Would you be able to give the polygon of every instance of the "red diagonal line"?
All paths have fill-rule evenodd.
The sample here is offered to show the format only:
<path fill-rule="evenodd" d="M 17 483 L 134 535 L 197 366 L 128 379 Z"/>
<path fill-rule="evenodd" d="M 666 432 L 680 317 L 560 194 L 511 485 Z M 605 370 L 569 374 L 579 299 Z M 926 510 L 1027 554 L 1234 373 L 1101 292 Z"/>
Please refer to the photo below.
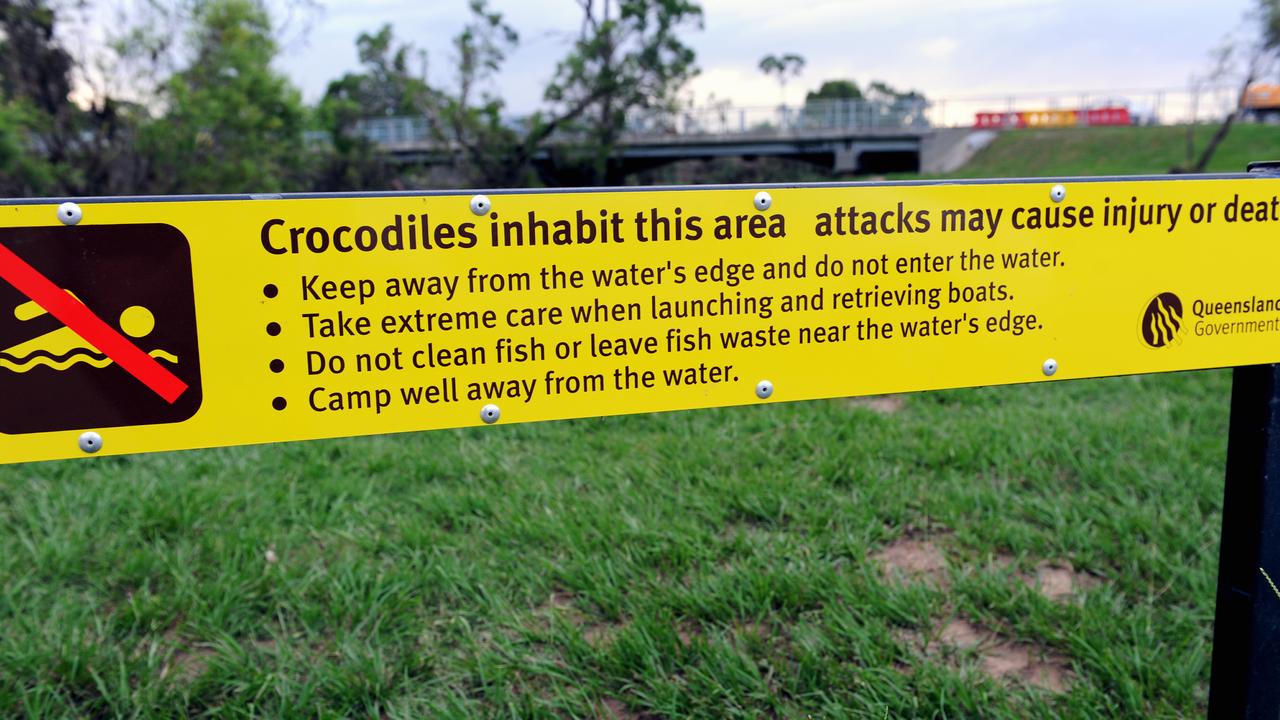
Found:
<path fill-rule="evenodd" d="M 4 279 L 19 291 L 168 402 L 172 404 L 186 391 L 188 385 L 102 320 L 85 305 L 60 288 L 4 245 L 0 243 L 0 279 Z"/>

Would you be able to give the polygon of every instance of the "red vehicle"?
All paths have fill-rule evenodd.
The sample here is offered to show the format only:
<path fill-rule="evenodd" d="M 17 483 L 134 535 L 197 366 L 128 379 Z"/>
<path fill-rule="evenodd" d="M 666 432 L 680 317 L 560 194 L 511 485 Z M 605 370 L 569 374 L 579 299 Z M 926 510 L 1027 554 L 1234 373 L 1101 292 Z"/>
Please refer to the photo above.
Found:
<path fill-rule="evenodd" d="M 1082 110 L 1072 109 L 1068 110 L 1056 109 L 998 112 L 976 112 L 974 127 L 980 129 L 1041 128 L 1083 126 L 1116 126 L 1132 124 L 1133 120 L 1128 108 L 1120 106 L 1111 106 Z"/>

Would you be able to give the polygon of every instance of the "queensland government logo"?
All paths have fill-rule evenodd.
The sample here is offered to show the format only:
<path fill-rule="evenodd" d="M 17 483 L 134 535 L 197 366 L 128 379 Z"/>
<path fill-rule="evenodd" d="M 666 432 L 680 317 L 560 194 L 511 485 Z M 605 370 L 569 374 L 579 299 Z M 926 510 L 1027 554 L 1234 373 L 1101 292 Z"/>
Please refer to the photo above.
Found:
<path fill-rule="evenodd" d="M 1179 297 L 1172 292 L 1163 292 L 1151 299 L 1144 312 L 1141 321 L 1141 335 L 1146 344 L 1153 348 L 1160 348 L 1171 344 L 1179 334 L 1183 326 L 1183 306 Z"/>

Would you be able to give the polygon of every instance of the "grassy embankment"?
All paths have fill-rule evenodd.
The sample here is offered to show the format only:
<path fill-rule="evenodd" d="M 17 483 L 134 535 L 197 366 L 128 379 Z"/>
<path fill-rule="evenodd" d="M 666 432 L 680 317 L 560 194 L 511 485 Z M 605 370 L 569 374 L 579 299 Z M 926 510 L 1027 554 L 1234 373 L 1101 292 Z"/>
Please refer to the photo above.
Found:
<path fill-rule="evenodd" d="M 841 400 L 4 467 L 0 472 L 0 715 L 46 716 L 609 717 L 1175 717 L 1202 713 L 1208 672 L 1229 375 L 1219 371 L 909 395 L 875 402 Z M 1177 131 L 1144 129 L 1007 135 L 964 173 L 1015 175 L 1157 172 L 1180 160 Z M 1241 127 L 1214 167 L 1238 170 L 1248 158 L 1280 155 L 1279 130 Z"/>
<path fill-rule="evenodd" d="M 952 177 L 1012 177 L 1164 174 L 1172 168 L 1191 166 L 1186 153 L 1187 127 L 1119 127 L 1017 131 L 1006 133 Z M 1243 172 L 1250 161 L 1280 160 L 1280 127 L 1243 123 L 1233 128 L 1210 162 L 1206 172 Z M 1216 128 L 1205 125 L 1195 127 L 1195 148 L 1198 155 Z"/>

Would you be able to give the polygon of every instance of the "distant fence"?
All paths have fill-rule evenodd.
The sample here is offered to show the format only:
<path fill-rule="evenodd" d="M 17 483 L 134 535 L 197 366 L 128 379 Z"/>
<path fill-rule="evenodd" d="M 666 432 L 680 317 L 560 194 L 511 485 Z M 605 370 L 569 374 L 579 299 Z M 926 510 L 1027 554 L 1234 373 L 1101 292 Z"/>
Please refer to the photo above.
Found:
<path fill-rule="evenodd" d="M 631 140 L 680 136 L 776 135 L 859 129 L 922 129 L 930 127 L 927 101 L 881 102 L 850 100 L 827 100 L 807 103 L 801 106 L 749 107 L 723 106 L 686 108 L 673 112 L 647 111 L 632 113 L 627 119 L 626 134 Z M 355 124 L 355 133 L 380 146 L 394 149 L 431 145 L 435 139 L 428 121 L 422 117 L 379 117 L 362 119 Z M 558 132 L 556 137 L 565 140 L 574 139 L 572 129 Z M 514 127 L 522 126 L 523 119 L 514 118 L 507 121 Z"/>
<path fill-rule="evenodd" d="M 800 105 L 736 106 L 726 103 L 690 107 L 672 111 L 647 110 L 630 114 L 627 119 L 626 138 L 637 142 L 682 137 L 781 136 L 810 135 L 847 131 L 921 130 L 933 127 L 973 127 L 977 129 L 998 129 L 1016 127 L 1059 127 L 1071 125 L 1165 125 L 1219 121 L 1237 105 L 1239 87 L 1207 86 L 1187 89 L 1155 89 L 1036 93 L 945 98 L 930 100 L 815 100 Z M 428 121 L 421 117 L 382 117 L 363 119 L 356 124 L 355 131 L 377 145 L 393 150 L 425 147 L 435 144 Z M 569 142 L 574 138 L 573 131 L 561 131 L 556 137 Z M 507 120 L 515 128 L 525 123 L 522 117 Z M 323 140 L 323 132 L 310 139 Z"/>
<path fill-rule="evenodd" d="M 930 125 L 936 127 L 967 127 L 979 125 L 978 116 L 987 115 L 1076 113 L 1076 124 L 1089 124 L 1089 112 L 1093 112 L 1123 110 L 1129 115 L 1129 124 L 1150 125 L 1169 125 L 1219 121 L 1236 107 L 1240 87 L 1223 85 L 1186 88 L 1122 89 L 1118 90 L 1028 93 L 953 97 L 935 99 L 930 102 L 927 115 Z M 1055 125 L 1063 123 L 1037 123 L 1041 125 Z"/>
<path fill-rule="evenodd" d="M 428 121 L 422 117 L 387 117 L 383 118 L 369 118 L 358 121 L 355 129 L 357 134 L 380 146 L 389 147 L 411 147 L 427 144 L 433 139 Z"/>
<path fill-rule="evenodd" d="M 806 132 L 858 129 L 930 128 L 927 100 L 913 100 L 893 101 L 855 100 L 816 100 L 797 106 L 736 106 L 725 104 L 687 108 L 672 112 L 654 112 L 636 113 L 628 117 L 628 134 L 637 136 L 790 134 Z"/>

